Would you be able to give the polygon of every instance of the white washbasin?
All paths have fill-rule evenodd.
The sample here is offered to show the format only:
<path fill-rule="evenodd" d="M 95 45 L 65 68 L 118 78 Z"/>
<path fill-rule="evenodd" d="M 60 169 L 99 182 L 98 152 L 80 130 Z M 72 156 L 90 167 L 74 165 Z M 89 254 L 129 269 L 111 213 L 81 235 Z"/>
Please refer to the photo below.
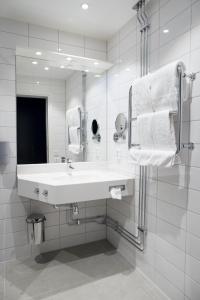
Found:
<path fill-rule="evenodd" d="M 134 184 L 134 178 L 124 172 L 115 170 L 115 171 L 110 170 L 107 163 L 92 163 L 82 162 L 82 163 L 73 163 L 74 170 L 68 169 L 66 164 L 51 164 L 29 165 L 18 165 L 17 169 L 18 185 L 18 195 L 45 202 L 51 204 L 61 204 L 85 201 L 110 198 L 110 189 L 114 186 L 123 186 L 123 196 L 127 196 L 133 194 Z"/>

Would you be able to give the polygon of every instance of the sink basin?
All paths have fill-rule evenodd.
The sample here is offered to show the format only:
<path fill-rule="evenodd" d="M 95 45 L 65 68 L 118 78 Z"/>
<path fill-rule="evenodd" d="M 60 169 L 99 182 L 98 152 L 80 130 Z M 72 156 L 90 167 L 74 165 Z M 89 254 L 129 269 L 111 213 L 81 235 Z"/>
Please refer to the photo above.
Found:
<path fill-rule="evenodd" d="M 133 188 L 134 178 L 128 174 L 121 171 L 113 171 L 109 169 L 107 163 L 91 163 L 83 162 L 81 163 L 73 163 L 74 170 L 68 170 L 66 164 L 51 164 L 29 165 L 18 165 L 17 169 L 18 185 L 18 194 L 21 196 L 55 205 L 58 205 L 76 202 L 110 198 L 110 189 L 115 186 L 123 186 L 122 196 L 127 196 L 133 194 Z"/>

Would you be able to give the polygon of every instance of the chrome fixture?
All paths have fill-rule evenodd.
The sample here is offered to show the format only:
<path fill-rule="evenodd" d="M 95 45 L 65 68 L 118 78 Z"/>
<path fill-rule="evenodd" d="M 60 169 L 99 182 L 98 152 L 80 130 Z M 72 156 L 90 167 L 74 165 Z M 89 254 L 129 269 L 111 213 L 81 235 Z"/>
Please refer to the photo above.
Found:
<path fill-rule="evenodd" d="M 72 165 L 72 159 L 71 161 L 68 157 L 67 159 L 67 163 L 68 169 L 74 169 L 74 167 Z"/>
<path fill-rule="evenodd" d="M 113 140 L 116 142 L 120 139 L 124 140 L 126 139 L 126 135 L 125 132 L 127 128 L 127 120 L 126 116 L 122 113 L 119 113 L 116 118 L 115 123 L 116 132 L 115 132 L 113 136 Z"/>

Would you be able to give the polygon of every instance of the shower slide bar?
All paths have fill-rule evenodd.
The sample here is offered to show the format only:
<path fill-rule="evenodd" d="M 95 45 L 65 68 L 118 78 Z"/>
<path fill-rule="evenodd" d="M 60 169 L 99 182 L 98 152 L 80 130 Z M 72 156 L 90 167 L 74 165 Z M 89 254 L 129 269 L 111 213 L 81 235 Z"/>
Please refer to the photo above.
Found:
<path fill-rule="evenodd" d="M 177 113 L 176 111 L 172 111 L 171 110 L 170 115 L 177 115 L 178 130 L 177 135 L 177 148 L 176 153 L 178 154 L 183 148 L 187 148 L 191 150 L 195 147 L 193 143 L 182 143 L 182 124 L 183 116 L 182 118 L 183 112 L 182 113 L 183 97 L 183 91 L 182 93 L 183 87 L 183 78 L 185 77 L 189 77 L 191 81 L 195 79 L 194 74 L 185 75 L 187 74 L 185 74 L 181 65 L 177 65 L 177 71 L 179 83 L 178 107 Z M 134 143 L 133 144 L 131 140 L 132 138 L 132 122 L 137 120 L 137 117 L 132 117 L 132 90 L 133 86 L 131 86 L 129 90 L 129 95 L 128 116 L 128 150 L 132 147 L 138 147 L 141 145 Z"/>

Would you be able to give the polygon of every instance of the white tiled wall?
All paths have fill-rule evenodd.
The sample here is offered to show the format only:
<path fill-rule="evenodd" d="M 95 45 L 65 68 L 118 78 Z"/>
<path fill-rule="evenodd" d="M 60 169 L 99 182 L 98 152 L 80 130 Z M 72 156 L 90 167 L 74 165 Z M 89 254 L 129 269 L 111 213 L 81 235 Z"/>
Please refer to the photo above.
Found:
<path fill-rule="evenodd" d="M 106 58 L 106 42 L 64 32 L 35 25 L 18 22 L 1 18 L 0 21 L 0 141 L 7 141 L 9 144 L 9 164 L 6 166 L 0 166 L 0 261 L 9 260 L 18 257 L 23 257 L 30 256 L 32 252 L 37 253 L 39 249 L 31 248 L 27 241 L 25 218 L 30 212 L 44 212 L 47 217 L 47 227 L 46 232 L 47 240 L 45 244 L 41 247 L 41 251 L 47 251 L 63 247 L 103 238 L 105 238 L 106 231 L 103 225 L 96 226 L 96 224 L 84 226 L 79 228 L 68 227 L 66 224 L 65 210 L 56 210 L 50 207 L 42 205 L 38 205 L 28 199 L 22 199 L 17 196 L 16 183 L 16 101 L 15 96 L 16 92 L 15 71 L 15 50 L 17 46 L 36 48 L 40 49 L 55 50 L 59 48 L 64 51 L 74 54 L 88 55 L 97 58 Z M 97 211 L 106 210 L 105 201 L 95 201 L 91 203 L 82 203 L 82 213 L 92 214 L 93 210 L 90 206 L 95 206 Z M 55 133 L 54 129 L 51 129 L 52 135 L 51 141 L 58 149 L 55 150 L 60 152 L 65 143 L 63 138 L 63 144 L 59 142 L 58 132 Z M 58 120 L 65 111 L 63 101 L 60 101 L 59 110 L 53 108 L 53 101 L 51 109 L 53 113 L 52 118 Z M 51 84 L 51 90 L 53 94 L 61 88 Z M 28 88 L 23 80 L 18 88 L 23 89 Z M 46 86 L 42 85 L 40 87 L 46 95 Z M 0 272 L 2 266 L 0 263 Z"/>
<path fill-rule="evenodd" d="M 66 156 L 66 141 L 65 110 L 65 81 L 53 79 L 39 78 L 40 79 L 32 77 L 17 76 L 16 92 L 19 96 L 24 95 L 46 97 L 48 102 L 48 109 L 47 113 L 48 123 L 48 138 L 49 158 L 49 162 L 54 162 L 56 157 Z"/>
<path fill-rule="evenodd" d="M 87 123 L 87 161 L 97 161 L 101 160 L 105 161 L 107 157 L 107 111 L 106 82 L 106 74 L 103 74 L 100 78 L 96 78 L 93 74 L 87 74 L 86 81 L 86 95 L 85 106 Z M 92 122 L 95 118 L 99 126 L 99 130 L 98 132 L 101 136 L 101 141 L 99 142 L 93 139 L 93 135 L 91 130 Z"/>
<path fill-rule="evenodd" d="M 195 149 L 191 152 L 185 151 L 180 164 L 171 169 L 149 169 L 147 195 L 147 227 L 148 231 L 146 241 L 145 252 L 141 253 L 135 249 L 111 230 L 108 231 L 109 238 L 118 248 L 125 257 L 138 267 L 158 285 L 173 300 L 200 299 L 200 201 L 200 186 L 199 182 L 200 168 L 199 143 L 200 121 L 199 101 L 200 91 L 199 85 L 200 77 L 197 73 L 197 77 L 193 84 L 190 111 L 190 122 L 184 122 L 184 134 L 188 140 L 187 132 L 190 124 L 190 141 L 195 142 Z M 150 72 L 176 59 L 184 61 L 187 72 L 200 72 L 200 44 L 199 40 L 200 30 L 200 1 L 180 0 L 155 0 L 149 2 L 148 7 L 151 25 L 150 36 Z M 135 17 L 108 42 L 108 59 L 116 63 L 108 73 L 108 159 L 130 160 L 127 150 L 127 141 L 117 145 L 111 140 L 114 132 L 114 123 L 117 113 L 124 112 L 127 116 L 128 96 L 128 88 L 139 75 L 139 29 Z M 134 199 L 126 199 L 122 204 L 113 200 L 109 200 L 107 210 L 109 214 L 117 219 L 130 229 L 129 224 L 137 221 L 138 185 L 137 179 Z M 170 29 L 168 34 L 163 33 L 164 28 Z M 137 172 L 132 165 L 133 172 Z"/>

